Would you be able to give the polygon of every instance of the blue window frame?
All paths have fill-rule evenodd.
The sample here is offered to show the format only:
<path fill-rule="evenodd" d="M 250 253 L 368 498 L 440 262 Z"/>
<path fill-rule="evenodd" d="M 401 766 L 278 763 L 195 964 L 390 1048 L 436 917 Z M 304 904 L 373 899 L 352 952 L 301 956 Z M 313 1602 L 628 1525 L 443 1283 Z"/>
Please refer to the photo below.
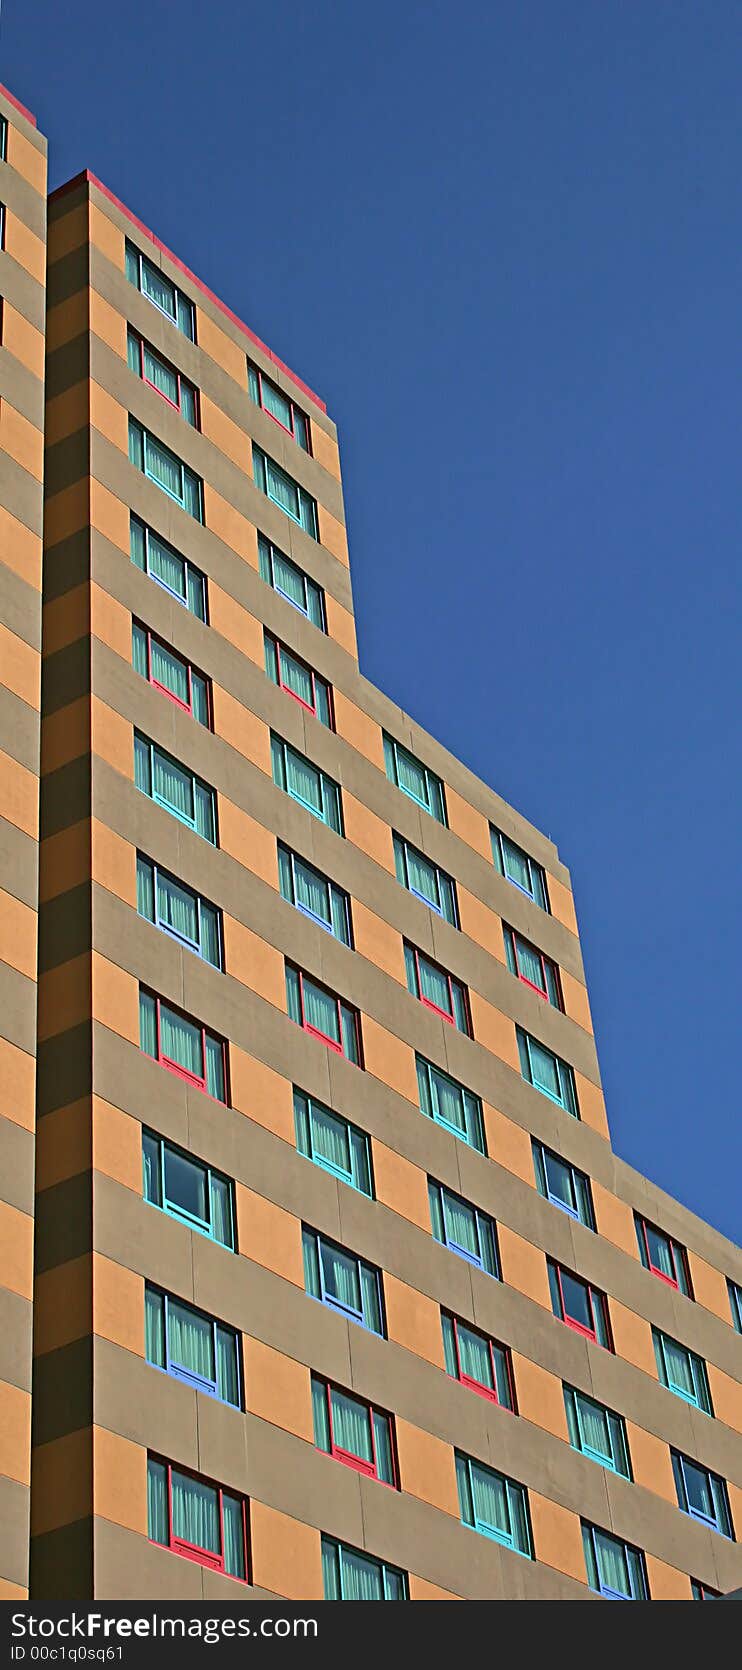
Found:
<path fill-rule="evenodd" d="M 324 1600 L 408 1600 L 408 1578 L 405 1572 L 353 1547 L 323 1535 L 321 1541 Z"/>
<path fill-rule="evenodd" d="M 241 1397 L 238 1338 L 235 1331 L 189 1304 L 147 1282 L 145 1286 L 145 1354 L 147 1362 L 198 1390 L 240 1409 Z"/>
<path fill-rule="evenodd" d="M 530 1559 L 534 1558 L 529 1519 L 527 1491 L 525 1487 L 504 1475 L 460 1452 L 455 1450 L 456 1474 L 462 1523 L 497 1542 Z"/>
<path fill-rule="evenodd" d="M 286 395 L 258 367 L 248 360 L 248 384 L 250 396 L 282 429 L 286 431 L 303 451 L 311 453 L 309 420 L 301 409 Z"/>
<path fill-rule="evenodd" d="M 661 1331 L 653 1327 L 652 1331 L 655 1355 L 659 1378 L 662 1384 L 678 1396 L 708 1414 L 713 1415 L 706 1365 L 701 1357 Z"/>
<path fill-rule="evenodd" d="M 449 1075 L 416 1053 L 416 1065 L 421 1112 L 460 1138 L 481 1153 L 486 1153 L 481 1100 Z"/>
<path fill-rule="evenodd" d="M 331 730 L 335 730 L 332 687 L 326 680 L 271 633 L 264 629 L 264 650 L 266 674 L 274 684 L 287 693 L 322 724 Z"/>
<path fill-rule="evenodd" d="M 213 789 L 162 749 L 136 730 L 134 734 L 135 756 L 135 784 L 139 790 L 213 845 L 217 845 L 216 795 Z"/>
<path fill-rule="evenodd" d="M 137 853 L 137 904 L 138 914 L 219 970 L 223 968 L 221 924 L 221 913 L 197 893 L 171 875 L 141 853 Z"/>
<path fill-rule="evenodd" d="M 300 1090 L 294 1089 L 294 1113 L 297 1147 L 300 1152 L 314 1163 L 367 1196 L 373 1199 L 373 1191 L 370 1144 L 367 1135 L 343 1117 Z"/>
<path fill-rule="evenodd" d="M 432 1230 L 435 1239 L 474 1266 L 499 1279 L 500 1273 L 495 1222 L 492 1218 L 436 1182 L 429 1178 L 428 1183 Z"/>
<path fill-rule="evenodd" d="M 631 1473 L 625 1423 L 622 1416 L 612 1411 L 577 1389 L 565 1384 L 563 1388 L 570 1441 L 573 1448 L 608 1469 L 630 1480 Z"/>
<path fill-rule="evenodd" d="M 440 916 L 454 926 L 458 927 L 458 918 L 455 883 L 453 879 L 398 834 L 394 833 L 393 838 L 396 874 L 401 885 Z"/>
<path fill-rule="evenodd" d="M 340 786 L 304 756 L 275 734 L 271 732 L 271 754 L 273 779 L 275 784 L 306 809 L 338 834 L 343 834 L 341 796 Z"/>
<path fill-rule="evenodd" d="M 131 513 L 130 518 L 130 552 L 132 562 L 202 622 L 207 623 L 207 581 L 202 572 L 177 552 L 145 523 Z"/>
<path fill-rule="evenodd" d="M 179 288 L 164 275 L 161 270 L 127 239 L 126 244 L 126 275 L 129 281 L 145 296 L 191 341 L 195 341 L 195 310 L 192 303 Z"/>
<path fill-rule="evenodd" d="M 347 946 L 352 946 L 350 907 L 349 896 L 313 866 L 279 842 L 278 849 L 280 891 L 283 898 Z"/>
<path fill-rule="evenodd" d="M 317 505 L 315 499 L 253 442 L 252 449 L 254 481 L 259 490 L 273 503 L 281 509 L 313 539 L 318 540 L 318 526 Z"/>
<path fill-rule="evenodd" d="M 385 764 L 388 778 L 405 794 L 440 823 L 446 827 L 447 822 L 444 785 L 439 777 L 431 771 L 411 753 L 385 732 L 383 736 Z"/>
<path fill-rule="evenodd" d="M 159 487 L 187 513 L 200 523 L 203 523 L 203 481 L 166 446 L 149 432 L 143 425 L 129 416 L 129 460 L 145 477 Z"/>
<path fill-rule="evenodd" d="M 258 539 L 259 571 L 262 578 L 275 592 L 289 602 L 307 619 L 323 633 L 327 632 L 324 590 L 297 565 L 260 533 Z"/>
<path fill-rule="evenodd" d="M 528 854 L 510 838 L 491 826 L 492 851 L 495 865 L 500 874 L 523 892 L 541 908 L 548 912 L 549 905 L 545 871 L 542 866 L 530 858 Z"/>
<path fill-rule="evenodd" d="M 582 1535 L 588 1581 L 591 1588 L 607 1599 L 624 1600 L 645 1600 L 650 1599 L 643 1551 L 587 1522 L 582 1520 Z"/>
<path fill-rule="evenodd" d="M 575 1167 L 536 1140 L 532 1138 L 534 1166 L 538 1190 L 543 1197 L 589 1228 L 594 1230 L 595 1226 L 589 1178 Z"/>
<path fill-rule="evenodd" d="M 675 1450 L 670 1451 L 679 1507 L 684 1513 L 725 1537 L 734 1540 L 734 1535 L 726 1483 L 722 1478 L 692 1459 Z"/>
<path fill-rule="evenodd" d="M 379 1269 L 304 1225 L 302 1231 L 305 1284 L 307 1294 L 331 1309 L 382 1337 L 386 1337 L 383 1309 L 381 1273 Z"/>
<path fill-rule="evenodd" d="M 728 1287 L 730 1306 L 733 1324 L 737 1332 L 742 1334 L 742 1287 L 729 1278 L 727 1283 Z"/>
<path fill-rule="evenodd" d="M 580 1119 L 573 1069 L 553 1052 L 521 1028 L 516 1026 L 516 1031 L 522 1075 L 524 1080 L 561 1107 L 571 1116 Z"/>
<path fill-rule="evenodd" d="M 231 1251 L 237 1251 L 234 1185 L 226 1176 L 144 1127 L 142 1133 L 143 1177 L 143 1196 L 145 1201 Z"/>
<path fill-rule="evenodd" d="M 686 1249 L 677 1241 L 642 1217 L 635 1213 L 635 1224 L 642 1265 L 669 1285 L 691 1298 L 692 1294 Z"/>

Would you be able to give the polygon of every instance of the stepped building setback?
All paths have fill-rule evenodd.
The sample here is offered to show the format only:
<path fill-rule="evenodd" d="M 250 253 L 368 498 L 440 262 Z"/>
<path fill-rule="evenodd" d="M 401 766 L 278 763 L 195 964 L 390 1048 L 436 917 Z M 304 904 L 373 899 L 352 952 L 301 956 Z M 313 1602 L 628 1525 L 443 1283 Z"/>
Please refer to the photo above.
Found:
<path fill-rule="evenodd" d="M 707 1598 L 742 1582 L 742 1251 L 622 1161 L 611 1148 L 569 872 L 553 844 L 364 678 L 359 668 L 336 428 L 323 403 L 90 172 L 46 196 L 46 144 L 30 114 L 0 88 L 0 1598 L 99 1600 Z"/>

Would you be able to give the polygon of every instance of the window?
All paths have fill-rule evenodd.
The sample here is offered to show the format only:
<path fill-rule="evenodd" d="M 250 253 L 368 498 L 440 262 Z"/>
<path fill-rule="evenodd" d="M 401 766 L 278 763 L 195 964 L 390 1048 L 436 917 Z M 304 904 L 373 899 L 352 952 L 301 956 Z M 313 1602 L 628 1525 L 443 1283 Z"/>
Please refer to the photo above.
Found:
<path fill-rule="evenodd" d="M 145 1201 L 232 1251 L 236 1251 L 234 1192 L 232 1181 L 145 1128 L 142 1133 L 143 1173 L 143 1193 Z"/>
<path fill-rule="evenodd" d="M 511 1411 L 515 1410 L 512 1367 L 509 1351 L 455 1316 L 442 1310 L 441 1317 L 446 1371 L 450 1376 L 489 1400 Z"/>
<path fill-rule="evenodd" d="M 291 477 L 253 443 L 252 449 L 254 478 L 256 486 L 275 504 L 304 529 L 311 538 L 318 540 L 317 502 Z"/>
<path fill-rule="evenodd" d="M 564 1385 L 564 1396 L 571 1447 L 612 1471 L 631 1480 L 628 1448 L 624 1418 L 571 1386 Z"/>
<path fill-rule="evenodd" d="M 215 791 L 182 765 L 140 733 L 135 730 L 135 782 L 138 789 L 212 844 L 217 845 Z"/>
<path fill-rule="evenodd" d="M 138 914 L 218 969 L 223 968 L 220 912 L 200 896 L 142 854 L 137 853 L 137 906 Z"/>
<path fill-rule="evenodd" d="M 706 1367 L 702 1358 L 678 1342 L 657 1329 L 652 1328 L 653 1341 L 659 1379 L 663 1385 L 692 1405 L 709 1414 L 713 1414 Z"/>
<path fill-rule="evenodd" d="M 329 1109 L 305 1093 L 295 1089 L 293 1098 L 297 1149 L 314 1163 L 373 1199 L 370 1147 L 368 1137 L 343 1117 Z"/>
<path fill-rule="evenodd" d="M 728 1290 L 733 1324 L 737 1332 L 742 1333 L 742 1287 L 730 1279 L 728 1279 Z"/>
<path fill-rule="evenodd" d="M 405 840 L 395 833 L 393 837 L 396 872 L 399 883 L 452 925 L 458 926 L 455 885 L 450 877 Z"/>
<path fill-rule="evenodd" d="M 287 431 L 304 452 L 311 452 L 309 420 L 303 412 L 268 378 L 254 365 L 248 360 L 248 385 L 251 398 L 260 407 L 282 428 Z"/>
<path fill-rule="evenodd" d="M 127 352 L 129 369 L 157 392 L 194 428 L 199 428 L 199 405 L 198 392 L 192 383 L 129 327 L 127 335 Z"/>
<path fill-rule="evenodd" d="M 275 784 L 337 833 L 343 834 L 340 786 L 336 782 L 316 767 L 304 756 L 276 735 L 271 732 L 271 752 L 273 779 Z"/>
<path fill-rule="evenodd" d="M 179 656 L 154 634 L 135 620 L 132 627 L 132 657 L 134 669 L 151 684 L 207 728 L 211 729 L 210 681 Z"/>
<path fill-rule="evenodd" d="M 579 1112 L 573 1071 L 571 1067 L 520 1027 L 516 1027 L 516 1031 L 522 1075 L 525 1081 L 555 1102 L 575 1118 L 579 1118 Z"/>
<path fill-rule="evenodd" d="M 224 1040 L 157 997 L 140 987 L 139 1000 L 141 1049 L 169 1071 L 222 1103 L 226 1103 L 226 1048 Z"/>
<path fill-rule="evenodd" d="M 325 1600 L 381 1600 L 399 1601 L 408 1599 L 408 1582 L 406 1573 L 364 1552 L 323 1535 L 321 1541 L 324 1596 Z"/>
<path fill-rule="evenodd" d="M 302 1232 L 305 1284 L 307 1294 L 331 1309 L 358 1323 L 379 1336 L 385 1337 L 382 1300 L 381 1272 L 375 1267 L 303 1225 Z"/>
<path fill-rule="evenodd" d="M 286 967 L 287 1004 L 289 1016 L 305 1031 L 356 1065 L 361 1065 L 360 1022 L 358 1012 L 326 988 L 287 962 Z"/>
<path fill-rule="evenodd" d="M 0 251 L 5 251 L 6 220 L 6 207 L 4 203 L 0 202 Z"/>
<path fill-rule="evenodd" d="M 575 1167 L 532 1138 L 534 1166 L 538 1190 L 542 1196 L 590 1229 L 595 1228 L 589 1179 Z"/>
<path fill-rule="evenodd" d="M 462 1523 L 505 1546 L 532 1559 L 533 1555 L 526 1490 L 523 1486 L 458 1451 L 455 1451 L 456 1474 Z"/>
<path fill-rule="evenodd" d="M 499 1279 L 499 1264 L 495 1223 L 489 1216 L 429 1178 L 428 1183 L 432 1230 L 435 1239 L 476 1267 Z"/>
<path fill-rule="evenodd" d="M 332 690 L 328 682 L 266 631 L 264 637 L 265 669 L 272 682 L 288 693 L 330 730 L 334 730 Z"/>
<path fill-rule="evenodd" d="M 612 1351 L 607 1301 L 605 1294 L 551 1260 L 547 1260 L 552 1306 L 554 1314 L 575 1331 Z"/>
<path fill-rule="evenodd" d="M 203 484 L 200 478 L 161 442 L 154 437 L 138 422 L 129 417 L 129 461 L 148 479 L 160 488 L 198 522 L 203 524 Z"/>
<path fill-rule="evenodd" d="M 410 798 L 443 825 L 447 824 L 444 790 L 442 781 L 400 744 L 384 732 L 383 739 L 386 770 L 388 778 Z"/>
<path fill-rule="evenodd" d="M 323 589 L 261 534 L 258 534 L 259 569 L 261 577 L 273 589 L 323 632 L 327 631 Z"/>
<path fill-rule="evenodd" d="M 510 927 L 504 926 L 504 936 L 507 964 L 510 972 L 525 984 L 533 989 L 555 1008 L 563 1010 L 561 987 L 557 965 Z"/>
<path fill-rule="evenodd" d="M 635 1221 L 641 1261 L 644 1267 L 687 1296 L 692 1297 L 686 1250 L 682 1245 L 635 1213 Z"/>
<path fill-rule="evenodd" d="M 131 559 L 138 568 L 147 574 L 182 604 L 197 618 L 203 622 L 207 622 L 206 577 L 134 515 L 130 516 L 130 543 Z"/>
<path fill-rule="evenodd" d="M 192 303 L 161 271 L 158 267 L 127 240 L 126 245 L 126 275 L 130 282 L 176 325 L 179 330 L 191 341 L 195 341 L 195 311 Z"/>
<path fill-rule="evenodd" d="M 644 1557 L 640 1550 L 582 1520 L 582 1535 L 588 1581 L 591 1588 L 608 1599 L 625 1600 L 648 1600 L 649 1596 Z"/>
<path fill-rule="evenodd" d="M 707 1586 L 694 1579 L 691 1580 L 692 1600 L 706 1600 L 719 1598 L 721 1592 Z"/>
<path fill-rule="evenodd" d="M 536 903 L 542 909 L 549 911 L 549 906 L 545 872 L 542 867 L 528 856 L 524 850 L 508 837 L 491 827 L 492 848 L 495 865 L 501 875 L 516 886 Z"/>
<path fill-rule="evenodd" d="M 7 143 L 8 125 L 5 117 L 0 116 L 0 161 L 6 162 L 7 158 Z"/>
<path fill-rule="evenodd" d="M 406 973 L 409 992 L 440 1017 L 453 1025 L 468 1036 L 472 1036 L 467 988 L 463 984 L 406 941 L 404 947 Z"/>
<path fill-rule="evenodd" d="M 312 1374 L 312 1398 L 315 1444 L 319 1449 L 364 1475 L 396 1488 L 398 1483 L 394 1449 L 393 1424 L 390 1416 L 351 1394 Z"/>
<path fill-rule="evenodd" d="M 350 901 L 347 894 L 306 861 L 279 842 L 278 851 L 280 892 L 283 898 L 346 945 L 351 947 Z"/>
<path fill-rule="evenodd" d="M 726 1483 L 722 1478 L 679 1452 L 670 1450 L 679 1508 L 686 1514 L 727 1538 L 733 1539 L 733 1531 Z"/>
<path fill-rule="evenodd" d="M 237 1408 L 241 1408 L 238 1340 L 235 1331 L 146 1281 L 145 1286 L 145 1353 L 147 1362 L 191 1386 Z"/>
<path fill-rule="evenodd" d="M 459 1083 L 421 1056 L 416 1054 L 416 1064 L 421 1111 L 483 1154 L 486 1153 L 481 1100 Z"/>
<path fill-rule="evenodd" d="M 247 1582 L 247 1525 L 245 1500 L 197 1476 L 149 1454 L 147 1466 L 148 1530 L 149 1539 L 188 1559 Z"/>

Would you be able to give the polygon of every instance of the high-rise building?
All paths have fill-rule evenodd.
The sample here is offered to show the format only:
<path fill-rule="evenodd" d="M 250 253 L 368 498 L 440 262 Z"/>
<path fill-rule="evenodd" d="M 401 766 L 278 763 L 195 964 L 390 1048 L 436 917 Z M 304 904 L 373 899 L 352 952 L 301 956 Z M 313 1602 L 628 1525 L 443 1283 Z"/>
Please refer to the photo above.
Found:
<path fill-rule="evenodd" d="M 35 1255 L 17 1304 L 34 1307 L 30 1584 L 33 1599 L 448 1598 L 699 1598 L 735 1587 L 742 1573 L 742 1252 L 620 1160 L 611 1147 L 568 871 L 553 845 L 359 673 L 336 430 L 322 402 L 90 173 L 55 192 L 48 202 Z M 19 1525 L 0 1593 L 21 1593 L 26 1556 Z M 2 1376 L 27 1413 L 29 1381 L 16 1352 Z M 1 1212 L 32 1213 L 28 1187 Z M 12 1042 L 33 1060 L 34 1027 Z M 17 1473 L 22 1438 L 5 1446 Z"/>

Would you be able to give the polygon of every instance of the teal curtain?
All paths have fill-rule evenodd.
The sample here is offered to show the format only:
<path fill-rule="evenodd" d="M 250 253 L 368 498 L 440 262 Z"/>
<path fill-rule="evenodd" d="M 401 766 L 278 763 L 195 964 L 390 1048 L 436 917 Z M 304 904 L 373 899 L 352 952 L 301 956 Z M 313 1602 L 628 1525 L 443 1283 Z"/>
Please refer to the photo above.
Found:
<path fill-rule="evenodd" d="M 245 1579 L 246 1574 L 243 1518 L 243 1510 L 241 1501 L 224 1492 L 222 1496 L 224 1535 L 224 1557 L 225 1571 L 234 1577 Z"/>
<path fill-rule="evenodd" d="M 235 1407 L 239 1406 L 239 1380 L 236 1336 L 231 1330 L 217 1324 L 216 1329 L 216 1354 L 217 1390 L 220 1398 Z"/>
<path fill-rule="evenodd" d="M 312 1143 L 310 1136 L 310 1115 L 308 1098 L 298 1091 L 294 1091 L 293 1101 L 297 1148 L 306 1157 L 313 1158 Z"/>
<path fill-rule="evenodd" d="M 422 896 L 437 911 L 440 907 L 439 894 L 436 871 L 423 857 L 408 846 L 406 850 L 409 881 L 409 885 L 411 889 Z"/>
<path fill-rule="evenodd" d="M 463 1523 L 473 1527 L 475 1522 L 469 1464 L 467 1458 L 455 1451 L 455 1466 L 461 1516 Z"/>
<path fill-rule="evenodd" d="M 147 633 L 135 623 L 132 630 L 132 662 L 134 670 L 146 679 L 149 673 L 148 664 L 147 641 Z"/>
<path fill-rule="evenodd" d="M 135 786 L 142 792 L 151 797 L 152 791 L 151 766 L 151 748 L 144 738 L 135 732 Z"/>
<path fill-rule="evenodd" d="M 443 1196 L 443 1205 L 446 1227 L 446 1239 L 463 1249 L 478 1261 L 480 1254 L 475 1212 L 464 1203 L 446 1192 Z"/>
<path fill-rule="evenodd" d="M 665 1335 L 661 1343 L 667 1380 L 670 1387 L 692 1401 L 696 1401 L 695 1389 L 690 1354 L 682 1347 Z"/>
<path fill-rule="evenodd" d="M 159 921 L 165 926 L 192 945 L 197 946 L 199 941 L 198 907 L 196 897 L 171 878 L 158 871 L 157 880 L 157 908 Z"/>
<path fill-rule="evenodd" d="M 141 472 L 144 468 L 144 433 L 141 426 L 134 420 L 130 418 L 128 434 L 128 452 L 130 462 Z"/>
<path fill-rule="evenodd" d="M 209 1553 L 221 1555 L 221 1546 L 218 1495 L 214 1488 L 195 1479 L 190 1478 L 173 1468 L 171 1472 L 173 1529 L 173 1536 Z"/>
<path fill-rule="evenodd" d="M 610 1589 L 627 1598 L 631 1598 L 631 1588 L 624 1546 L 620 1541 L 596 1529 L 594 1533 L 595 1553 L 597 1562 L 599 1579 L 601 1586 Z"/>
<path fill-rule="evenodd" d="M 178 380 L 176 372 L 156 355 L 145 342 L 144 349 L 144 378 L 151 384 L 174 405 L 178 406 Z"/>
<path fill-rule="evenodd" d="M 201 480 L 190 469 L 183 467 L 183 475 L 184 509 L 199 523 L 203 523 L 203 501 Z"/>
<path fill-rule="evenodd" d="M 647 1239 L 651 1263 L 654 1268 L 660 1271 L 672 1281 L 676 1281 L 676 1273 L 671 1246 L 667 1238 L 656 1231 L 649 1225 L 647 1225 Z"/>
<path fill-rule="evenodd" d="M 429 1182 L 429 1201 L 433 1234 L 439 1242 L 445 1243 L 445 1231 L 441 1191 L 438 1185 Z"/>
<path fill-rule="evenodd" d="M 555 1155 L 544 1150 L 543 1160 L 549 1196 L 554 1198 L 571 1211 L 576 1210 L 576 1201 L 573 1188 L 571 1168 Z"/>
<path fill-rule="evenodd" d="M 326 1383 L 313 1375 L 311 1382 L 314 1436 L 316 1446 L 326 1453 L 330 1453 L 330 1433 Z"/>
<path fill-rule="evenodd" d="M 228 1248 L 234 1248 L 233 1219 L 231 1201 L 231 1187 L 227 1181 L 211 1172 L 210 1180 L 211 1228 L 214 1239 Z"/>
<path fill-rule="evenodd" d="M 167 1305 L 168 1325 L 168 1349 L 170 1360 L 179 1367 L 212 1383 L 216 1381 L 216 1367 L 214 1359 L 213 1325 L 172 1298 Z"/>
<path fill-rule="evenodd" d="M 344 1547 L 340 1549 L 342 1599 L 347 1600 L 384 1600 L 383 1576 L 382 1568 L 378 1562 L 366 1558 L 353 1550 Z"/>
<path fill-rule="evenodd" d="M 288 963 L 285 970 L 286 978 L 287 1008 L 289 1017 L 298 1025 L 302 1025 L 301 990 L 298 972 Z"/>
<path fill-rule="evenodd" d="M 321 774 L 308 760 L 291 749 L 286 749 L 286 780 L 288 792 L 305 805 L 318 816 L 323 817 L 322 781 Z"/>
<path fill-rule="evenodd" d="M 179 460 L 166 448 L 147 432 L 144 432 L 144 451 L 145 473 L 159 485 L 172 497 L 183 503 L 183 468 Z"/>
<path fill-rule="evenodd" d="M 298 485 L 276 465 L 265 456 L 264 463 L 267 496 L 296 521 L 300 521 L 300 502 Z"/>
<path fill-rule="evenodd" d="M 219 968 L 221 964 L 218 912 L 211 906 L 201 902 L 200 909 L 201 941 L 201 951 L 204 958 L 213 966 Z"/>
<path fill-rule="evenodd" d="M 606 1412 L 592 1400 L 578 1394 L 576 1398 L 578 1419 L 582 1441 L 581 1448 L 592 1453 L 598 1459 L 612 1463 L 612 1451 Z"/>
<path fill-rule="evenodd" d="M 434 1116 L 460 1133 L 464 1133 L 466 1129 L 461 1088 L 445 1076 L 432 1069 L 430 1075 L 433 1098 Z"/>
<path fill-rule="evenodd" d="M 137 862 L 137 910 L 140 915 L 153 922 L 155 918 L 154 899 L 154 869 L 150 861 L 138 855 Z"/>
<path fill-rule="evenodd" d="M 314 691 L 315 713 L 320 723 L 331 729 L 331 714 L 329 688 L 321 677 L 315 675 L 314 682 Z"/>
<path fill-rule="evenodd" d="M 185 705 L 189 705 L 189 696 L 188 673 L 186 664 L 153 636 L 150 641 L 151 645 L 151 662 L 152 680 L 161 685 Z"/>
<path fill-rule="evenodd" d="M 332 923 L 332 930 L 336 938 L 345 944 L 349 944 L 348 914 L 346 896 L 337 888 L 330 883 L 330 900 Z"/>
<path fill-rule="evenodd" d="M 358 1062 L 358 1038 L 356 1017 L 355 1012 L 344 1004 L 340 1004 L 342 1043 L 343 1051 L 347 1059 L 354 1063 Z"/>
<path fill-rule="evenodd" d="M 143 1130 L 142 1139 L 143 1173 L 143 1192 L 145 1200 L 157 1206 L 161 1205 L 161 1195 L 160 1142 Z"/>
<path fill-rule="evenodd" d="M 331 918 L 328 882 L 312 868 L 295 857 L 294 862 L 294 875 L 296 904 L 328 925 L 331 925 Z"/>
<path fill-rule="evenodd" d="M 562 1102 L 561 1088 L 556 1057 L 533 1039 L 529 1040 L 532 1079 L 534 1086 L 544 1091 L 554 1099 Z"/>
<path fill-rule="evenodd" d="M 149 572 L 170 590 L 184 600 L 186 595 L 185 576 L 185 565 L 182 559 L 154 534 L 150 531 L 148 539 Z"/>
<path fill-rule="evenodd" d="M 321 1299 L 322 1293 L 320 1271 L 320 1258 L 317 1236 L 311 1231 L 303 1229 L 302 1234 L 303 1261 L 304 1265 L 305 1288 L 307 1293 L 317 1299 Z"/>
<path fill-rule="evenodd" d="M 373 1452 L 368 1410 L 361 1402 L 333 1389 L 331 1393 L 333 1434 L 335 1446 L 370 1464 L 373 1460 Z"/>
<path fill-rule="evenodd" d="M 303 612 L 306 612 L 305 583 L 304 577 L 296 567 L 288 562 L 280 553 L 274 551 L 273 560 L 273 572 L 275 589 L 282 594 Z"/>
<path fill-rule="evenodd" d="M 193 615 L 204 623 L 206 620 L 206 599 L 205 594 L 206 582 L 204 577 L 189 565 L 187 571 L 187 604 Z"/>
<path fill-rule="evenodd" d="M 368 1140 L 364 1134 L 349 1126 L 352 1161 L 352 1180 L 357 1188 L 366 1195 L 371 1196 L 371 1184 L 368 1145 Z"/>
<path fill-rule="evenodd" d="M 382 1330 L 381 1303 L 378 1277 L 375 1270 L 363 1262 L 359 1260 L 362 1301 L 362 1311 L 364 1324 L 370 1330 L 381 1336 Z"/>
<path fill-rule="evenodd" d="M 351 1172 L 351 1164 L 349 1148 L 348 1129 L 346 1122 L 320 1105 L 311 1103 L 311 1130 L 313 1157 L 347 1178 Z"/>
<path fill-rule="evenodd" d="M 140 1046 L 143 1051 L 152 1057 L 157 1058 L 157 1033 L 156 1004 L 155 1000 L 151 995 L 140 990 L 139 999 L 140 1029 Z"/>
<path fill-rule="evenodd" d="M 322 1564 L 324 1596 L 325 1600 L 338 1600 L 342 1599 L 340 1584 L 339 1559 L 339 1546 L 323 1536 L 322 1541 Z"/>
<path fill-rule="evenodd" d="M 193 717 L 201 724 L 208 727 L 209 721 L 208 687 L 205 679 L 199 674 L 192 671 L 191 676 L 191 698 Z"/>
<path fill-rule="evenodd" d="M 197 421 L 196 393 L 194 388 L 185 378 L 180 377 L 180 412 L 186 422 L 195 428 Z"/>
<path fill-rule="evenodd" d="M 477 1525 L 494 1532 L 503 1539 L 510 1542 L 511 1534 L 506 1485 L 504 1480 L 484 1467 L 471 1464 L 471 1479 L 474 1514 Z"/>
<path fill-rule="evenodd" d="M 165 1545 L 169 1543 L 168 1526 L 168 1501 L 166 1468 L 163 1464 L 148 1457 L 147 1470 L 148 1536 L 152 1541 Z"/>
<path fill-rule="evenodd" d="M 480 1337 L 459 1324 L 458 1329 L 459 1350 L 462 1372 L 468 1377 L 489 1388 L 494 1389 L 490 1355 L 487 1343 Z"/>
<path fill-rule="evenodd" d="M 162 1055 L 199 1079 L 204 1077 L 204 1066 L 202 1054 L 202 1030 L 171 1009 L 165 1003 L 160 1004 L 160 1038 Z"/>
<path fill-rule="evenodd" d="M 226 1093 L 224 1063 L 224 1053 L 222 1043 L 206 1033 L 206 1087 L 209 1094 L 220 1102 L 224 1102 L 226 1098 Z"/>
<path fill-rule="evenodd" d="M 339 1249 L 331 1248 L 325 1243 L 320 1243 L 320 1253 L 325 1293 L 328 1298 L 335 1301 L 345 1308 L 358 1314 L 362 1313 L 362 1298 L 359 1274 L 358 1260 L 345 1254 Z"/>
<path fill-rule="evenodd" d="M 166 1358 L 165 1353 L 164 1300 L 163 1295 L 145 1284 L 145 1353 L 147 1361 L 164 1369 Z"/>
<path fill-rule="evenodd" d="M 403 749 L 397 745 L 395 753 L 398 786 L 427 810 L 428 798 L 425 770 Z"/>
<path fill-rule="evenodd" d="M 517 938 L 516 943 L 519 971 L 523 978 L 535 986 L 540 990 L 544 990 L 544 984 L 541 960 L 538 954 L 521 939 Z"/>
<path fill-rule="evenodd" d="M 299 488 L 299 519 L 302 527 L 312 538 L 317 539 L 317 514 L 315 502 L 303 489 Z"/>
<path fill-rule="evenodd" d="M 286 756 L 287 752 L 286 747 L 282 740 L 271 733 L 271 764 L 274 783 L 286 792 L 290 792 L 289 788 Z"/>
<path fill-rule="evenodd" d="M 455 1342 L 453 1321 L 447 1314 L 442 1313 L 442 1328 L 445 1366 L 448 1374 L 458 1379 L 458 1367 Z"/>
<path fill-rule="evenodd" d="M 394 1482 L 394 1474 L 390 1427 L 388 1418 L 374 1411 L 373 1418 L 377 1475 L 381 1481 L 391 1484 Z"/>
<path fill-rule="evenodd" d="M 168 314 L 171 318 L 175 318 L 175 307 L 173 287 L 160 271 L 146 258 L 141 256 L 141 292 L 150 299 L 164 312 Z"/>
<path fill-rule="evenodd" d="M 125 267 L 127 280 L 139 288 L 139 265 L 140 257 L 138 252 L 127 240 L 125 248 Z"/>
<path fill-rule="evenodd" d="M 290 401 L 270 382 L 263 377 L 262 382 L 262 406 L 268 412 L 290 432 L 292 432 L 292 411 Z"/>
<path fill-rule="evenodd" d="M 530 868 L 526 855 L 506 837 L 501 836 L 505 876 L 530 894 L 531 890 Z"/>
<path fill-rule="evenodd" d="M 447 1014 L 451 1014 L 451 1001 L 448 981 L 443 972 L 439 969 L 424 956 L 420 954 L 418 960 L 420 974 L 421 996 Z"/>
<path fill-rule="evenodd" d="M 305 976 L 302 982 L 305 1024 L 340 1044 L 341 1040 L 337 1000 Z"/>
<path fill-rule="evenodd" d="M 185 821 L 194 824 L 194 789 L 193 778 L 170 757 L 155 747 L 153 783 L 154 796 Z"/>
<path fill-rule="evenodd" d="M 216 844 L 216 816 L 214 791 L 206 785 L 195 779 L 195 826 L 198 833 L 211 844 Z"/>
<path fill-rule="evenodd" d="M 130 519 L 130 553 L 132 562 L 143 572 L 146 567 L 146 539 L 145 526 L 131 514 Z"/>

